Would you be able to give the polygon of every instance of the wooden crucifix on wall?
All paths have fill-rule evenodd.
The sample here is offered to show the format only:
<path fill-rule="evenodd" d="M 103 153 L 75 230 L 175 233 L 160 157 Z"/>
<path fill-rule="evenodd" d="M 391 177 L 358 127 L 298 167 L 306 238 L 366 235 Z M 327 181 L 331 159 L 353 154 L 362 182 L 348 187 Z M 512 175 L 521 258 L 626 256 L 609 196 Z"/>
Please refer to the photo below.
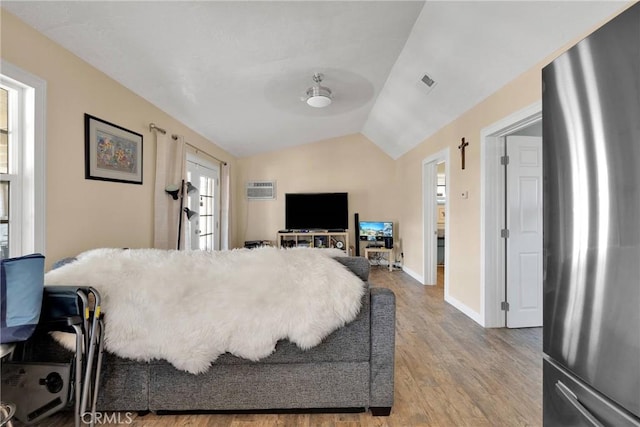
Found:
<path fill-rule="evenodd" d="M 465 149 L 469 144 L 469 142 L 465 141 L 465 140 L 464 136 L 461 141 L 461 143 L 458 147 L 461 151 L 461 169 L 465 170 Z"/>

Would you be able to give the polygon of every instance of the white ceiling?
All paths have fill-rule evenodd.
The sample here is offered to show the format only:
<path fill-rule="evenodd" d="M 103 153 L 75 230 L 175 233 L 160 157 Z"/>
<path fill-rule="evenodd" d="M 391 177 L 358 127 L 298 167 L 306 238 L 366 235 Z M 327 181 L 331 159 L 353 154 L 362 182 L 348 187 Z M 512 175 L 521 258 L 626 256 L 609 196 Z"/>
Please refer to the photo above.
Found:
<path fill-rule="evenodd" d="M 33 27 L 232 154 L 243 157 L 334 137 L 361 132 L 393 158 L 401 155 L 564 44 L 583 33 L 624 6 L 625 2 L 613 1 L 395 1 L 150 1 L 30 2 L 2 0 L 1 6 Z M 323 110 L 309 107 L 299 99 L 311 84 L 314 71 L 325 74 L 324 84 L 335 93 L 334 103 Z M 426 72 L 437 82 L 430 91 L 420 80 Z"/>

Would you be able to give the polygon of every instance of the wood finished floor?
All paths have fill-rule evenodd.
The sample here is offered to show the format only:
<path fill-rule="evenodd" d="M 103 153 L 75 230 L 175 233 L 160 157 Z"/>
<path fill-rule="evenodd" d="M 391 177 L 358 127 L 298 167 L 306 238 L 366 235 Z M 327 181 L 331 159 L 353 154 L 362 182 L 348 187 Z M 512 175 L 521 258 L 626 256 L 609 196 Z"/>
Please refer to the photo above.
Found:
<path fill-rule="evenodd" d="M 131 426 L 160 427 L 176 426 L 211 427 L 333 426 L 340 427 L 379 426 L 415 427 L 420 426 L 467 426 L 471 427 L 496 426 L 542 426 L 542 395 L 541 328 L 521 329 L 484 329 L 448 304 L 444 303 L 441 270 L 438 286 L 424 287 L 402 271 L 388 272 L 387 268 L 373 267 L 370 279 L 374 285 L 388 287 L 395 292 L 397 300 L 396 364 L 395 371 L 395 403 L 390 417 L 372 417 L 370 413 L 334 414 L 252 414 L 160 416 L 150 414 L 143 416 L 132 415 Z M 73 425 L 73 418 L 67 414 L 57 414 L 38 425 L 55 427 Z M 122 426 L 127 418 L 121 413 Z"/>

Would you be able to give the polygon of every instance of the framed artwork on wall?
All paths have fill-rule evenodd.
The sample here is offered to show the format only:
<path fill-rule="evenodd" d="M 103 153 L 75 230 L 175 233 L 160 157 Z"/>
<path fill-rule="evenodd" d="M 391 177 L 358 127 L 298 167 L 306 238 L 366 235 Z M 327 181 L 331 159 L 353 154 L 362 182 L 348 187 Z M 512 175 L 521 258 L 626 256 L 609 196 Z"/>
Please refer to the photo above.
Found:
<path fill-rule="evenodd" d="M 91 179 L 136 184 L 142 184 L 143 156 L 143 136 L 137 133 L 85 113 L 85 179 Z"/>

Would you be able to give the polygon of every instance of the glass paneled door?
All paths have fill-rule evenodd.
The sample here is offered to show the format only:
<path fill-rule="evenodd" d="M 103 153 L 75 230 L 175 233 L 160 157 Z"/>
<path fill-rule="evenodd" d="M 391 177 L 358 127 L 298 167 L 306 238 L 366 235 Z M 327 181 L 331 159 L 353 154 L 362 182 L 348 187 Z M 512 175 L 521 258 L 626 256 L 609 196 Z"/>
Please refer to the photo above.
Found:
<path fill-rule="evenodd" d="M 187 153 L 187 176 L 188 184 L 186 189 L 187 193 L 186 204 L 183 220 L 187 228 L 187 241 L 185 246 L 193 250 L 218 250 L 220 246 L 219 219 L 220 215 L 220 171 L 218 166 L 195 154 Z"/>

